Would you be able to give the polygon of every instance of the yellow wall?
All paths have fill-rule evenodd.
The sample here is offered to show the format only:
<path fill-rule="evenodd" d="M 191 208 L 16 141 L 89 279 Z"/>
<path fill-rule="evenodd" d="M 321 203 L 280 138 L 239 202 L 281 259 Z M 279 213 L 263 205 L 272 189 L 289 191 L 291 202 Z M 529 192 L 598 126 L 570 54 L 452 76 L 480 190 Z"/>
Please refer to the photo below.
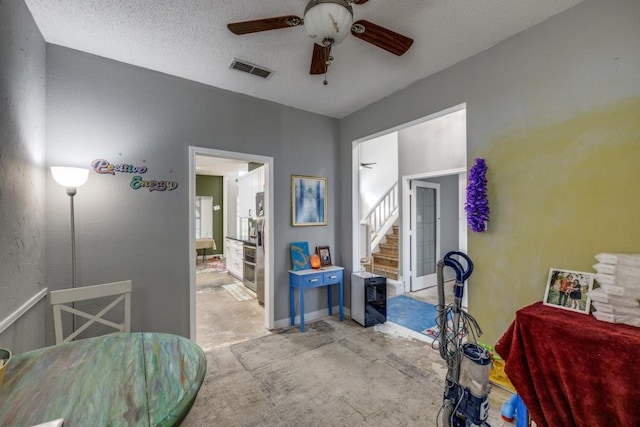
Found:
<path fill-rule="evenodd" d="M 640 252 L 640 97 L 603 106 L 578 115 L 568 120 L 550 125 L 506 134 L 471 153 L 471 158 L 485 157 L 488 167 L 488 194 L 491 211 L 488 233 L 469 233 L 469 252 L 476 267 L 470 279 L 469 294 L 470 310 L 485 332 L 480 341 L 493 345 L 511 322 L 517 309 L 543 299 L 549 267 L 593 273 L 594 256 L 601 252 Z"/>

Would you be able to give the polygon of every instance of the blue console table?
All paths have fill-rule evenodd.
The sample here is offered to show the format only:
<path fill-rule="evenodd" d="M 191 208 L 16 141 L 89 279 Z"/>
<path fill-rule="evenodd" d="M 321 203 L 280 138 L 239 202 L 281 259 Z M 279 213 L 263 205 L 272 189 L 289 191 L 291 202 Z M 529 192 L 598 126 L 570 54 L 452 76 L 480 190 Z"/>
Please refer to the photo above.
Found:
<path fill-rule="evenodd" d="M 298 288 L 299 299 L 300 321 L 300 331 L 304 333 L 304 316 L 305 312 L 304 303 L 304 290 L 306 289 L 327 286 L 328 302 L 328 314 L 332 315 L 333 306 L 332 301 L 332 294 L 330 286 L 334 285 L 338 285 L 339 289 L 339 318 L 341 322 L 344 318 L 343 311 L 343 275 L 344 267 L 334 266 L 328 266 L 318 269 L 297 270 L 299 271 L 289 270 L 290 315 L 291 317 L 290 323 L 292 327 L 295 323 L 295 308 L 294 289 Z"/>

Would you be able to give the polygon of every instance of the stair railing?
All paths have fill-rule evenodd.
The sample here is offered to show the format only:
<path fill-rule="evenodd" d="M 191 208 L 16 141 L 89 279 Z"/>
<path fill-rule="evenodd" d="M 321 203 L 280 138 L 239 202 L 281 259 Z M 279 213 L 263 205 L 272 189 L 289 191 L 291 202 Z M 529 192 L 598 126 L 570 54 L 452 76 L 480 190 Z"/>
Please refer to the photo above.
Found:
<path fill-rule="evenodd" d="M 367 257 L 370 257 L 373 249 L 377 246 L 394 223 L 398 217 L 398 184 L 396 181 L 392 186 L 367 213 L 360 222 L 361 226 L 363 227 L 367 253 Z"/>

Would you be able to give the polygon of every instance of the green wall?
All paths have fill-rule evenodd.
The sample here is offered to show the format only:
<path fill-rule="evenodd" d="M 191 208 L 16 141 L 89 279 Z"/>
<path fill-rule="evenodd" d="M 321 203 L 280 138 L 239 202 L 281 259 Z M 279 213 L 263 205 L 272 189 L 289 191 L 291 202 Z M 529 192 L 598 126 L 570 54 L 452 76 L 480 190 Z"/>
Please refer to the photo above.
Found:
<path fill-rule="evenodd" d="M 249 162 L 248 166 L 248 170 L 251 171 L 265 165 L 263 163 L 253 162 Z"/>
<path fill-rule="evenodd" d="M 216 249 L 206 249 L 206 255 L 222 254 L 223 252 L 224 241 L 223 230 L 223 214 L 224 210 L 223 197 L 223 192 L 224 178 L 221 176 L 196 175 L 196 196 L 209 196 L 213 197 L 213 206 L 219 205 L 221 209 L 213 211 L 213 234 L 216 245 Z M 200 250 L 198 254 L 203 254 Z"/>

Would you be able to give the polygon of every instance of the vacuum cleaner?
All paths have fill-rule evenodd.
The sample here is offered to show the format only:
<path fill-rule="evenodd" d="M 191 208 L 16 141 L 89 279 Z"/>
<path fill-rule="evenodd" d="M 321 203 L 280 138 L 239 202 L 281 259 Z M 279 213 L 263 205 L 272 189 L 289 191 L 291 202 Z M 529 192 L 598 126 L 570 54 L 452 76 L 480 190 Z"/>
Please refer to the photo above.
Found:
<path fill-rule="evenodd" d="M 454 251 L 448 253 L 437 263 L 438 309 L 438 324 L 439 330 L 434 345 L 438 347 L 441 356 L 447 364 L 447 373 L 442 407 L 438 415 L 443 414 L 443 426 L 448 427 L 491 427 L 487 422 L 489 407 L 489 376 L 492 365 L 490 353 L 475 340 L 483 333 L 476 320 L 461 308 L 464 291 L 464 283 L 473 271 L 473 264 L 470 258 L 462 252 Z M 453 304 L 445 305 L 445 298 L 443 272 L 445 267 L 451 267 L 455 272 L 454 300 Z"/>

